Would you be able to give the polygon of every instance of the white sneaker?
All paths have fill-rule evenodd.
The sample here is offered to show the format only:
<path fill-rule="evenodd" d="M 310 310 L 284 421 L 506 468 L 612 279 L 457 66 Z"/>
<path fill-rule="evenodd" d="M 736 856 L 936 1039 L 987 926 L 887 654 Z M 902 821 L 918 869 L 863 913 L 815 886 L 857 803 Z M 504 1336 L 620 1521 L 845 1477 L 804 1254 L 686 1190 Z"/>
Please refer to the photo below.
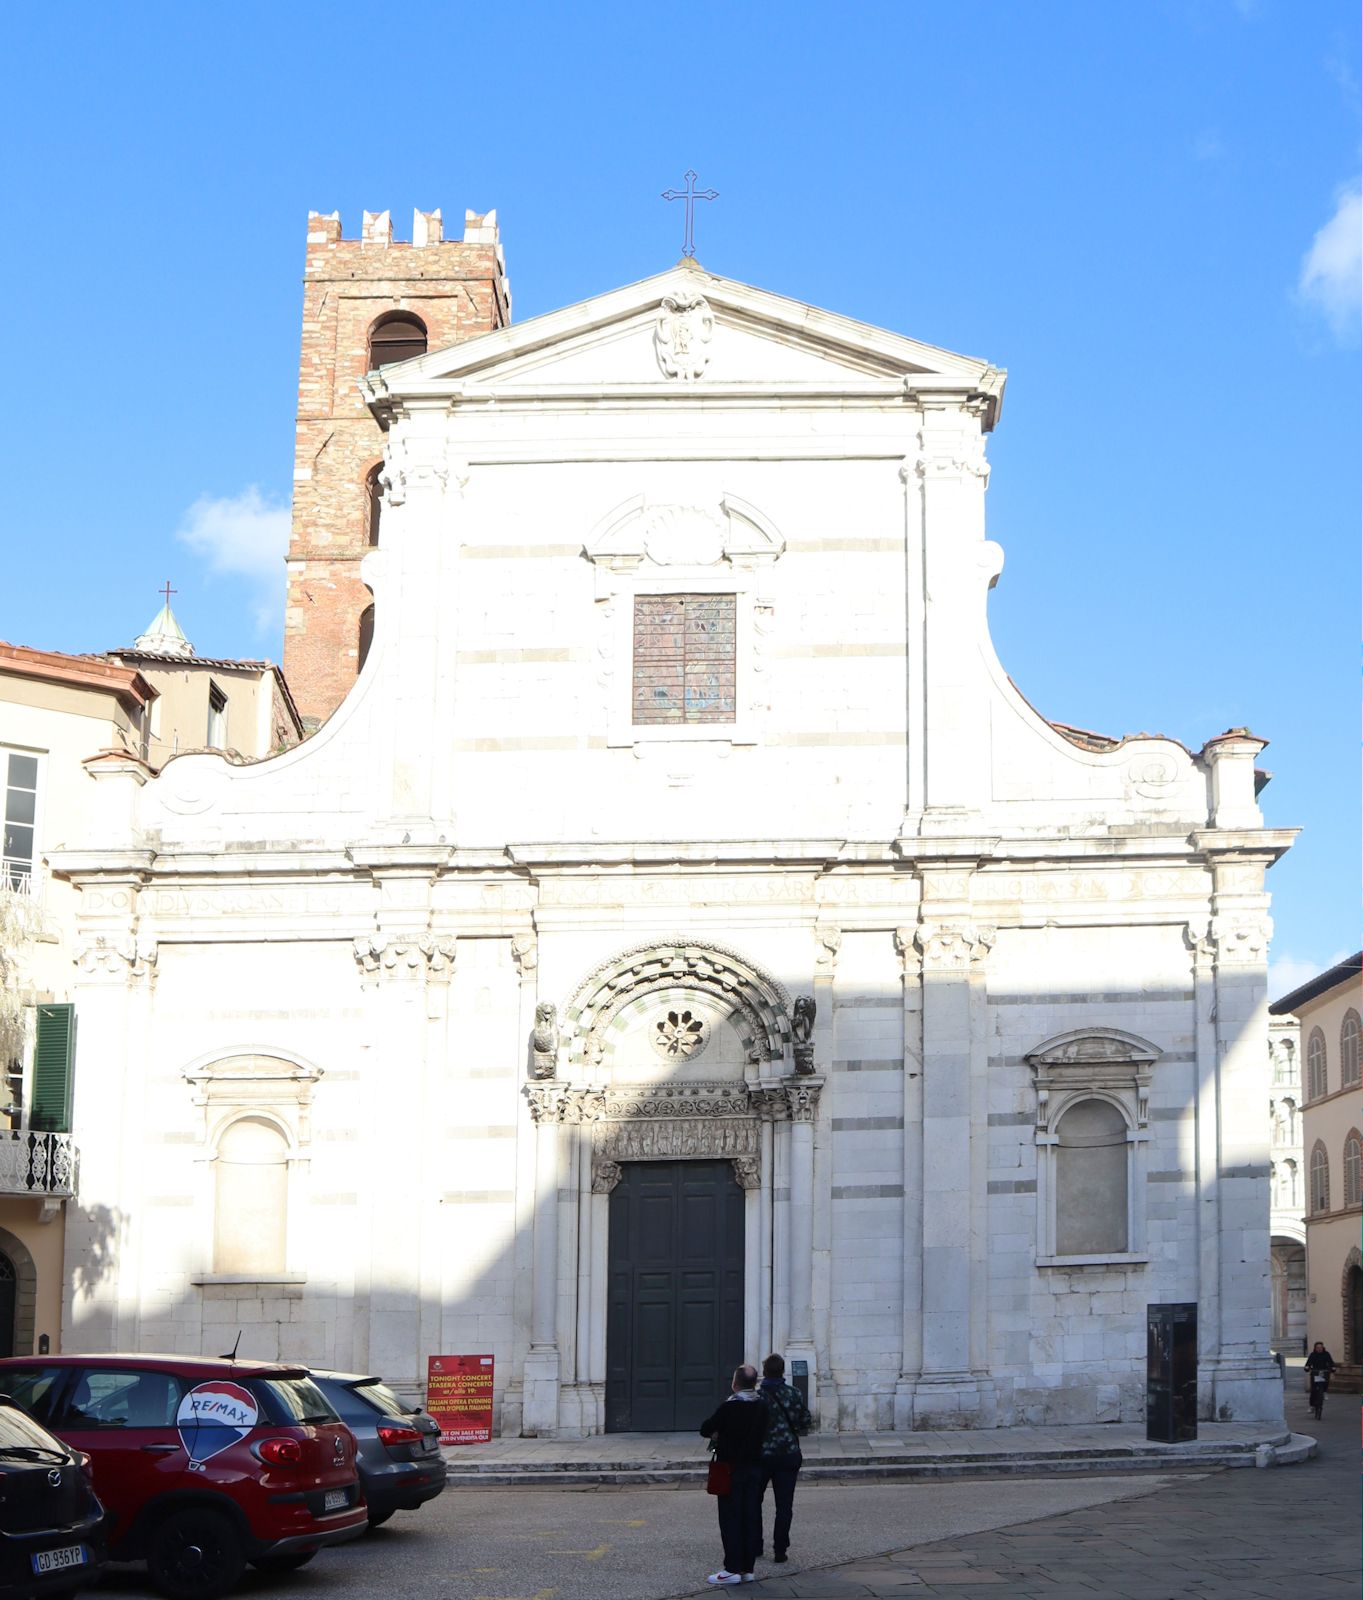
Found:
<path fill-rule="evenodd" d="M 742 1574 L 742 1581 L 749 1583 L 755 1581 L 755 1574 L 751 1573 Z"/>
<path fill-rule="evenodd" d="M 744 1581 L 742 1576 L 722 1568 L 717 1572 L 707 1576 L 707 1582 L 712 1585 L 719 1586 L 737 1585 Z"/>

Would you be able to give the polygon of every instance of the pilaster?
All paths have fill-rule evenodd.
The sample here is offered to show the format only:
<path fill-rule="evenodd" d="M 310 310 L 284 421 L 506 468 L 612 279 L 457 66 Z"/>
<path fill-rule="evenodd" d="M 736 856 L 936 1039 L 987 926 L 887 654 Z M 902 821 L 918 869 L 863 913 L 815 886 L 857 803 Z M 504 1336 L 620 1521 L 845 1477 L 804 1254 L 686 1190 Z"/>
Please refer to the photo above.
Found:
<path fill-rule="evenodd" d="M 987 1036 L 984 967 L 996 930 L 969 919 L 969 872 L 924 872 L 923 920 L 914 934 L 921 961 L 923 1087 L 922 1096 L 922 1260 L 921 1371 L 913 1386 L 914 1427 L 993 1427 L 997 1421 L 995 1387 L 988 1376 L 987 1149 L 973 1131 L 987 1124 Z"/>

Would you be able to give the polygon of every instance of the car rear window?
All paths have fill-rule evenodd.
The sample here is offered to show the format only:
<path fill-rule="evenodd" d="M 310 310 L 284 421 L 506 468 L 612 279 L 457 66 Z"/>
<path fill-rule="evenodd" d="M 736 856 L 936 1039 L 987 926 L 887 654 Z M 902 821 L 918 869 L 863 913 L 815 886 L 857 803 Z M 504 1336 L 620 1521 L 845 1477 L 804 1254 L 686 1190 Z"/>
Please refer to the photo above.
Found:
<path fill-rule="evenodd" d="M 64 1370 L 59 1367 L 0 1367 L 0 1393 L 10 1396 L 18 1406 L 41 1422 L 50 1422 L 52 1403 L 61 1386 Z"/>
<path fill-rule="evenodd" d="M 250 1383 L 271 1420 L 279 1426 L 317 1422 L 334 1422 L 338 1420 L 335 1410 L 311 1377 L 281 1379 L 255 1379 Z"/>
<path fill-rule="evenodd" d="M 353 1386 L 353 1391 L 358 1397 L 383 1414 L 388 1416 L 405 1418 L 411 1416 L 412 1408 L 406 1404 L 384 1383 L 376 1381 L 366 1384 Z"/>
<path fill-rule="evenodd" d="M 66 1454 L 60 1443 L 15 1406 L 0 1405 L 0 1456 L 13 1452 L 26 1453 L 35 1449 L 50 1455 L 55 1452 Z"/>

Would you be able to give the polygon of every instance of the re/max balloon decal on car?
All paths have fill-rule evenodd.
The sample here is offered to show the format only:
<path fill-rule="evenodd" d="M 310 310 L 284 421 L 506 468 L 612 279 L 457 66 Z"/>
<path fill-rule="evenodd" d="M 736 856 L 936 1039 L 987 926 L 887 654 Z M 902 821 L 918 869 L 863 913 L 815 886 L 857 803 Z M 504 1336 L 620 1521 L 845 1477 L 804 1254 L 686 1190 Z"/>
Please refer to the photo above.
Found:
<path fill-rule="evenodd" d="M 241 1440 L 256 1426 L 259 1414 L 257 1402 L 250 1392 L 239 1385 L 228 1381 L 210 1381 L 197 1385 L 184 1396 L 177 1410 L 176 1421 L 181 1441 L 188 1455 L 190 1470 L 203 1470 L 204 1463 Z"/>

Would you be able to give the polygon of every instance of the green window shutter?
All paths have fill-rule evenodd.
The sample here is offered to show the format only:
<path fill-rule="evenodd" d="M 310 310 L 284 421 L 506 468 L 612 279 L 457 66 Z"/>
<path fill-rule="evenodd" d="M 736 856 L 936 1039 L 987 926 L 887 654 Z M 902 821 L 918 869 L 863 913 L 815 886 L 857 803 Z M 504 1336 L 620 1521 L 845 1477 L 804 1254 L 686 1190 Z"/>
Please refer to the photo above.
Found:
<path fill-rule="evenodd" d="M 29 1127 L 36 1131 L 70 1132 L 75 1036 L 74 1004 L 38 1005 L 36 1045 L 34 1059 Z"/>

